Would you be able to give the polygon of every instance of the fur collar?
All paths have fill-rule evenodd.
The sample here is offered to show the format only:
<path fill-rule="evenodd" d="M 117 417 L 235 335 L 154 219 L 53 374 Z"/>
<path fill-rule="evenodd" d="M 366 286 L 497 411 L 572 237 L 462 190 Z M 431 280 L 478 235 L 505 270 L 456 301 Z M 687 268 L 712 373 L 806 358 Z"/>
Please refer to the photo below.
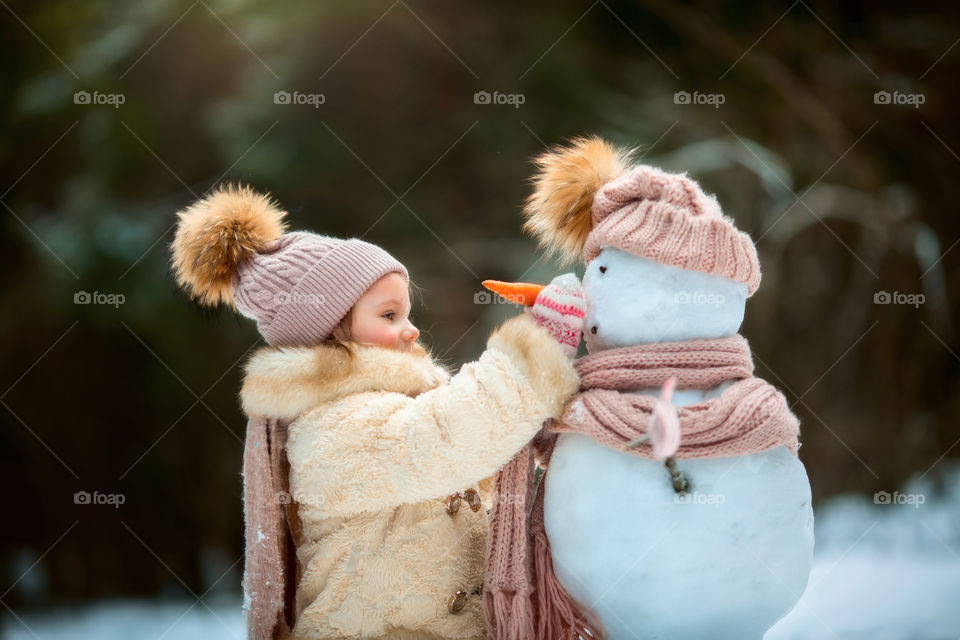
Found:
<path fill-rule="evenodd" d="M 247 361 L 240 397 L 244 412 L 250 417 L 257 416 L 292 421 L 298 416 L 320 405 L 351 394 L 374 391 L 394 392 L 414 396 L 447 382 L 450 376 L 449 372 L 435 362 L 418 342 L 413 352 L 407 353 L 381 347 L 354 345 L 352 359 L 340 348 L 329 345 L 306 347 L 262 347 Z"/>

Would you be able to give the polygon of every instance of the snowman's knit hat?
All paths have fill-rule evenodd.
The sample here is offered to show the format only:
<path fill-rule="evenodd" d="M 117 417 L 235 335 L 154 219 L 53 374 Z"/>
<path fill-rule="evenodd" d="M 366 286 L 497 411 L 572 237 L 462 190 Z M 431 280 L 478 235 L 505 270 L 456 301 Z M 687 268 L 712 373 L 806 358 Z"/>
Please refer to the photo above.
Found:
<path fill-rule="evenodd" d="M 406 268 L 382 248 L 355 238 L 345 240 L 306 232 L 284 233 L 284 213 L 266 197 L 246 187 L 225 186 L 178 213 L 177 231 L 171 249 L 173 270 L 179 285 L 201 304 L 212 306 L 222 303 L 236 308 L 240 313 L 256 321 L 260 332 L 271 346 L 312 346 L 326 339 L 365 291 L 381 277 L 395 271 L 408 279 Z"/>
<path fill-rule="evenodd" d="M 683 174 L 671 174 L 646 164 L 626 168 L 630 152 L 615 148 L 598 137 L 575 139 L 569 147 L 557 147 L 536 159 L 540 172 L 534 179 L 534 191 L 527 203 L 525 228 L 537 235 L 543 244 L 569 258 L 580 257 L 586 263 L 597 256 L 602 246 L 612 246 L 663 264 L 724 277 L 745 284 L 751 296 L 760 285 L 761 275 L 756 249 L 749 235 L 737 229 L 732 219 L 724 215 L 715 197 L 706 195 L 697 183 Z"/>
<path fill-rule="evenodd" d="M 602 245 L 611 245 L 629 252 L 664 264 L 720 276 L 746 284 L 750 296 L 758 289 L 761 277 L 755 245 L 747 234 L 736 229 L 731 219 L 723 215 L 715 197 L 706 195 L 695 182 L 682 174 L 670 174 L 651 166 L 640 165 L 605 185 L 595 194 L 592 209 L 593 226 L 583 250 L 583 260 L 588 263 L 598 254 Z"/>

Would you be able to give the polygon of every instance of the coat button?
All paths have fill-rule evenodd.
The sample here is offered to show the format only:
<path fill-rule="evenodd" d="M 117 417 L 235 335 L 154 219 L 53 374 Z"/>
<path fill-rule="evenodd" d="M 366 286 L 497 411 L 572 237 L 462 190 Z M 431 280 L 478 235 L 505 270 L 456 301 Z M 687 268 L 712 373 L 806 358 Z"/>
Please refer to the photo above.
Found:
<path fill-rule="evenodd" d="M 461 505 L 461 496 L 458 491 L 449 495 L 446 499 L 447 510 L 450 515 L 453 515 L 457 513 Z"/>
<path fill-rule="evenodd" d="M 470 507 L 475 512 L 479 511 L 481 507 L 481 500 L 477 491 L 473 489 L 467 489 L 463 494 L 463 499 Z"/>
<path fill-rule="evenodd" d="M 459 590 L 452 596 L 451 596 L 448 602 L 448 610 L 453 614 L 459 614 L 464 608 L 466 606 L 468 595 L 465 591 Z"/>

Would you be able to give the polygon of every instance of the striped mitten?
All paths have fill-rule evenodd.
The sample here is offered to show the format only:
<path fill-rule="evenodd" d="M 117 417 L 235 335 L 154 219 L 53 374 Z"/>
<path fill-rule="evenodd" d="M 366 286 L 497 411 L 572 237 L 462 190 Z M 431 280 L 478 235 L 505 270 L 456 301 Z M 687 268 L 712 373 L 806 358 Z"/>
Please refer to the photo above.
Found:
<path fill-rule="evenodd" d="M 539 325 L 547 329 L 559 343 L 565 354 L 572 358 L 575 357 L 578 346 L 582 336 L 583 319 L 585 314 L 585 302 L 580 281 L 573 272 L 555 277 L 538 295 L 534 304 L 529 311 Z"/>

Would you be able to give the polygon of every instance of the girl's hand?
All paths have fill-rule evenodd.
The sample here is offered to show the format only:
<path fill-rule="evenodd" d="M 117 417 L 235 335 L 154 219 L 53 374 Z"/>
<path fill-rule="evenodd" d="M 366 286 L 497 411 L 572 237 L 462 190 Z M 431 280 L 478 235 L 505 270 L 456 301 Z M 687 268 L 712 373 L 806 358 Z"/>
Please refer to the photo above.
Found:
<path fill-rule="evenodd" d="M 582 336 L 583 319 L 585 314 L 585 303 L 581 283 L 573 272 L 555 277 L 537 296 L 534 305 L 527 309 L 539 325 L 547 329 L 559 343 L 565 354 L 572 358 L 576 355 L 577 348 Z"/>

